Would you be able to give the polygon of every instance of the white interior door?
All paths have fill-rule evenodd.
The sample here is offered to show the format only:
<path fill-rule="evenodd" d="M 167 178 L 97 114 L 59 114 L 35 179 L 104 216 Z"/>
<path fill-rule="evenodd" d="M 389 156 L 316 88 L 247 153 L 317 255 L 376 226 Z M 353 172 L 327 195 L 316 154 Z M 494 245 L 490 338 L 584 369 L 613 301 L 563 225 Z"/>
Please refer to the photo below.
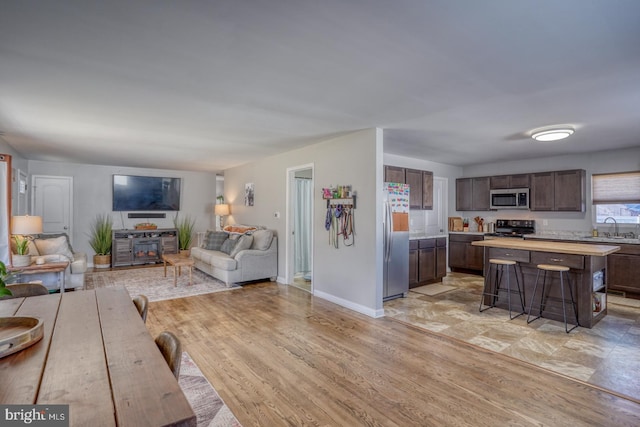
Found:
<path fill-rule="evenodd" d="M 41 216 L 43 221 L 43 233 L 67 233 L 70 239 L 72 239 L 73 209 L 73 177 L 34 175 L 32 181 L 32 215 Z"/>
<path fill-rule="evenodd" d="M 440 177 L 434 177 L 433 184 L 433 210 L 429 211 L 426 211 L 425 235 L 437 235 L 446 233 L 447 215 L 447 179 Z"/>

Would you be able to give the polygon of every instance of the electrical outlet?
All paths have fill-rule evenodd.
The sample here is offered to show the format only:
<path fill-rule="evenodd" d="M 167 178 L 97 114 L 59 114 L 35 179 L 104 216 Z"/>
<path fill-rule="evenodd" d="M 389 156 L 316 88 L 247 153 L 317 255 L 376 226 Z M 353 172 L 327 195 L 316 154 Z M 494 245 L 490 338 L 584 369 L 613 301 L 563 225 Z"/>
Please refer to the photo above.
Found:
<path fill-rule="evenodd" d="M 544 219 L 543 220 L 543 226 L 548 226 L 548 220 Z"/>
<path fill-rule="evenodd" d="M 275 213 L 274 211 L 274 217 L 276 218 L 280 218 L 280 212 L 276 211 Z"/>

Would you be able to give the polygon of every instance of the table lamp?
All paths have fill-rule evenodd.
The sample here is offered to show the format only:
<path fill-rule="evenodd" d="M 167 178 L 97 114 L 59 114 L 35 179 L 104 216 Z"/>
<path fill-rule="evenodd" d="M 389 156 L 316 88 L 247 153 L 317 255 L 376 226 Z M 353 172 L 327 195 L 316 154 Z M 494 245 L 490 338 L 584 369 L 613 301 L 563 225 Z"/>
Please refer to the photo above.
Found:
<path fill-rule="evenodd" d="M 230 206 L 227 204 L 218 204 L 214 205 L 214 214 L 220 217 L 220 229 L 222 229 L 224 220 L 223 217 L 226 216 L 230 215 Z"/>
<path fill-rule="evenodd" d="M 42 220 L 41 216 L 32 216 L 26 215 L 24 216 L 13 216 L 11 231 L 17 247 L 23 246 L 22 250 L 18 249 L 16 254 L 12 254 L 12 261 L 13 265 L 18 267 L 23 266 L 28 266 L 30 263 L 30 257 L 28 247 L 24 242 L 33 239 L 30 235 L 42 233 L 43 229 Z"/>

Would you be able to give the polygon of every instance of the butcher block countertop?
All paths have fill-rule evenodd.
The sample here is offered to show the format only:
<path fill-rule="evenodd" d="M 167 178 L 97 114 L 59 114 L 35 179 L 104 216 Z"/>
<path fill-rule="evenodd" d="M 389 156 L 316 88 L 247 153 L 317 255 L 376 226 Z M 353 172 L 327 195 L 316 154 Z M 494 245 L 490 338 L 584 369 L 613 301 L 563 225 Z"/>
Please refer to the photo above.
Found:
<path fill-rule="evenodd" d="M 506 238 L 495 238 L 495 239 L 476 241 L 471 242 L 472 245 L 477 246 L 535 251 L 542 252 L 547 252 L 571 254 L 591 256 L 605 256 L 620 250 L 620 246 L 606 245 L 600 245 L 576 243 L 541 241 Z"/>

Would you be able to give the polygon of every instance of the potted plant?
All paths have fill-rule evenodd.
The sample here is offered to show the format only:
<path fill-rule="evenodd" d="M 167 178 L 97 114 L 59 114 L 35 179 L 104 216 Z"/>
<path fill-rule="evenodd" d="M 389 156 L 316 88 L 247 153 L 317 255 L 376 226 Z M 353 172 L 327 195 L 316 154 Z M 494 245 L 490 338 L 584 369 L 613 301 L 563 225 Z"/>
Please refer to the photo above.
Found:
<path fill-rule="evenodd" d="M 13 276 L 13 274 L 7 272 L 6 266 L 1 260 L 0 262 L 0 298 L 4 297 L 5 296 L 11 296 L 12 292 L 6 287 L 6 282 L 9 278 Z"/>
<path fill-rule="evenodd" d="M 96 217 L 91 227 L 90 239 L 89 243 L 95 253 L 93 259 L 95 268 L 109 268 L 111 264 L 112 234 L 112 228 L 113 224 L 110 216 L 106 214 L 99 214 Z"/>
<path fill-rule="evenodd" d="M 174 219 L 174 225 L 177 230 L 178 244 L 181 254 L 185 256 L 189 256 L 189 249 L 190 249 L 193 237 L 193 232 L 195 225 L 195 220 L 188 215 L 183 218 L 179 218 L 177 213 Z"/>
<path fill-rule="evenodd" d="M 15 242 L 16 249 L 16 253 L 12 255 L 12 262 L 13 266 L 18 267 L 22 267 L 29 266 L 31 262 L 31 257 L 29 254 L 29 240 L 24 237 L 14 236 L 13 238 Z"/>

